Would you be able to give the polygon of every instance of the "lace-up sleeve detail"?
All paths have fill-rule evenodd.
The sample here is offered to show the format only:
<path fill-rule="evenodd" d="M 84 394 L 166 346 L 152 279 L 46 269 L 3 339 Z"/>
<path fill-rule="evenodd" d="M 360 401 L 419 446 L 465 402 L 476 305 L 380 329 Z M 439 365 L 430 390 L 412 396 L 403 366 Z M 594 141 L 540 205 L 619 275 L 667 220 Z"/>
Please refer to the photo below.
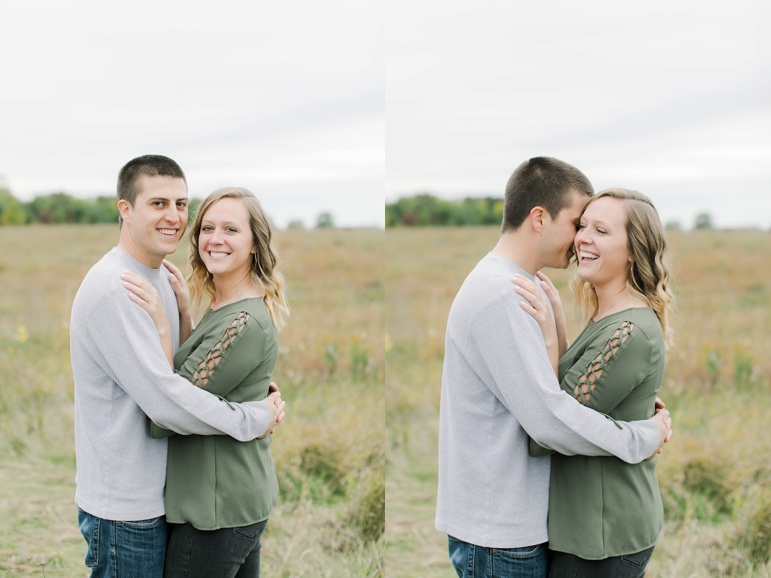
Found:
<path fill-rule="evenodd" d="M 227 328 L 219 340 L 207 353 L 205 357 L 198 365 L 191 377 L 191 381 L 198 387 L 202 387 L 206 386 L 218 367 L 224 356 L 226 351 L 236 342 L 246 327 L 249 318 L 249 314 L 242 311 Z"/>
<path fill-rule="evenodd" d="M 628 321 L 624 321 L 605 344 L 603 348 L 595 357 L 586 368 L 585 372 L 578 377 L 578 382 L 573 389 L 573 393 L 576 399 L 581 403 L 588 403 L 604 371 L 608 364 L 620 350 L 622 346 L 632 334 L 634 328 L 634 324 Z"/>

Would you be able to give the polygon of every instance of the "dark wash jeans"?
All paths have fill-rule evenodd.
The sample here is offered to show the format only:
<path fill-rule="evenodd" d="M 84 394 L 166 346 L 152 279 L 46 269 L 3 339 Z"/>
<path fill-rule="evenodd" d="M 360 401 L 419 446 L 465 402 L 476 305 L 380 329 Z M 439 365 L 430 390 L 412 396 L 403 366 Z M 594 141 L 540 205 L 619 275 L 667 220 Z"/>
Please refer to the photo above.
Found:
<path fill-rule="evenodd" d="M 457 573 L 459 578 L 546 578 L 549 570 L 549 552 L 547 543 L 520 548 L 489 548 L 467 543 L 448 535 L 450 560 Z"/>
<path fill-rule="evenodd" d="M 637 553 L 622 556 L 613 557 L 602 560 L 585 560 L 570 554 L 553 551 L 549 578 L 643 578 L 645 574 L 645 569 L 651 557 L 654 547 Z"/>
<path fill-rule="evenodd" d="M 167 525 L 163 516 L 147 520 L 126 522 L 105 520 L 78 509 L 78 519 L 80 530 L 86 541 L 88 547 L 85 559 L 85 565 L 92 569 L 91 578 L 115 578 L 126 577 L 163 578 L 164 560 L 167 542 Z"/>
<path fill-rule="evenodd" d="M 260 574 L 260 538 L 267 524 L 267 520 L 247 526 L 209 531 L 198 530 L 190 524 L 169 524 L 170 534 L 166 559 L 165 578 L 258 578 Z"/>

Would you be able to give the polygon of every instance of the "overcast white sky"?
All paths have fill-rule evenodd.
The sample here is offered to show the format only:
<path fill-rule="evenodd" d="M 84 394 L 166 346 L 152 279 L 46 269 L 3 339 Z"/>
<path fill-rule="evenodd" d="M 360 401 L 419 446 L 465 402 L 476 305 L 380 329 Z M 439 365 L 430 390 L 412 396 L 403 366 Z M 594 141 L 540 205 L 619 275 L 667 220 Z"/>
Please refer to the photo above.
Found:
<path fill-rule="evenodd" d="M 481 0 L 462 2 L 431 0 L 389 0 L 386 10 L 386 82 L 387 128 L 386 201 L 426 191 L 443 197 L 502 196 L 508 176 L 520 162 L 535 155 L 554 156 L 577 166 L 587 174 L 597 191 L 614 185 L 636 189 L 651 197 L 664 222 L 677 220 L 689 228 L 699 212 L 709 212 L 717 226 L 771 226 L 771 34 L 771 5 L 764 1 L 658 0 L 643 2 L 548 0 L 537 2 Z"/>
<path fill-rule="evenodd" d="M 21 201 L 59 190 L 81 197 L 114 194 L 118 170 L 130 159 L 146 153 L 164 154 L 178 161 L 186 173 L 191 196 L 201 197 L 224 185 L 246 186 L 257 195 L 276 224 L 283 227 L 291 219 L 300 219 L 312 227 L 319 212 L 330 211 L 339 225 L 383 225 L 384 139 L 384 19 L 381 4 L 348 0 L 266 2 L 223 0 L 204 2 L 134 0 L 117 4 L 98 0 L 2 0 L 0 22 L 0 176 Z"/>

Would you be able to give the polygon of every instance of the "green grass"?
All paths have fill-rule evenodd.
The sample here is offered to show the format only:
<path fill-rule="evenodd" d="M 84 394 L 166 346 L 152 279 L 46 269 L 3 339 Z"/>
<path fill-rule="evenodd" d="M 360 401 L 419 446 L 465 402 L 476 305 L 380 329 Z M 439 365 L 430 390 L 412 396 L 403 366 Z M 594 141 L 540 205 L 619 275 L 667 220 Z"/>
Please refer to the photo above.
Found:
<path fill-rule="evenodd" d="M 382 336 L 384 323 L 383 232 L 374 230 L 278 232 L 277 240 L 287 282 L 292 313 L 287 327 L 280 335 L 280 355 L 274 376 L 287 403 L 287 419 L 278 429 L 272 448 L 281 486 L 280 504 L 271 516 L 263 541 L 262 566 L 264 576 L 375 577 L 384 575 L 384 356 Z M 86 271 L 118 241 L 117 225 L 0 227 L 0 288 L 0 362 L 5 369 L 0 400 L 0 576 L 86 576 L 84 542 L 78 531 L 74 491 L 73 388 L 69 357 L 69 321 L 71 302 Z M 184 269 L 187 249 L 183 245 L 171 259 Z"/>
<path fill-rule="evenodd" d="M 670 233 L 677 305 L 674 323 L 676 345 L 668 354 L 666 375 L 661 394 L 674 416 L 674 436 L 659 459 L 657 470 L 665 506 L 666 523 L 646 575 L 659 578 L 732 576 L 754 578 L 771 576 L 771 464 L 771 437 L 763 435 L 771 410 L 771 281 L 771 234 L 755 231 Z M 446 537 L 434 529 L 439 399 L 446 319 L 452 300 L 466 275 L 498 239 L 498 228 L 389 229 L 386 233 L 386 359 L 387 487 L 386 566 L 394 576 L 434 577 L 454 575 L 447 556 Z M 571 339 L 577 335 L 582 323 L 574 316 L 567 271 L 547 271 L 563 295 Z"/>
<path fill-rule="evenodd" d="M 47 576 L 87 576 L 88 572 L 82 562 L 85 555 L 84 541 L 77 531 L 77 515 L 73 499 L 74 462 L 32 458 L 22 460 L 6 459 L 0 460 L 0 485 L 3 490 L 0 499 L 0 576 L 14 576 L 18 575 L 43 576 L 43 567 Z M 78 569 L 78 560 L 83 570 Z"/>

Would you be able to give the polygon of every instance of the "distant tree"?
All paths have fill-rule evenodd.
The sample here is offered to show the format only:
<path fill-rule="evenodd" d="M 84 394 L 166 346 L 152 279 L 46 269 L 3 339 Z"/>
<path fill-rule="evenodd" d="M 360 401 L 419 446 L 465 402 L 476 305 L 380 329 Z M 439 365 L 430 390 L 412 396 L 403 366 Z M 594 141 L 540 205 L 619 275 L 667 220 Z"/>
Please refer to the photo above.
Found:
<path fill-rule="evenodd" d="M 196 198 L 190 198 L 188 205 L 188 224 L 192 223 L 196 217 L 201 203 L 202 203 L 202 199 Z"/>
<path fill-rule="evenodd" d="M 444 225 L 458 220 L 458 210 L 451 202 L 440 199 L 428 193 L 423 193 L 410 197 L 402 198 L 387 208 L 387 221 L 394 225 L 419 226 Z"/>
<path fill-rule="evenodd" d="M 385 227 L 388 228 L 392 227 L 398 224 L 396 217 L 394 213 L 392 204 L 386 204 L 385 209 Z"/>
<path fill-rule="evenodd" d="M 289 221 L 287 225 L 287 229 L 294 230 L 304 230 L 305 228 L 305 223 L 300 219 L 293 219 Z"/>
<path fill-rule="evenodd" d="M 37 222 L 47 224 L 73 223 L 81 222 L 85 212 L 85 203 L 63 192 L 59 192 L 37 197 L 27 204 L 27 211 L 31 222 Z"/>
<path fill-rule="evenodd" d="M 683 229 L 682 225 L 680 221 L 675 220 L 673 221 L 668 221 L 665 225 L 665 229 L 671 231 L 680 231 Z"/>
<path fill-rule="evenodd" d="M 27 215 L 23 204 L 14 197 L 8 189 L 0 189 L 0 225 L 8 225 L 25 224 L 27 221 Z"/>
<path fill-rule="evenodd" d="M 464 225 L 486 225 L 499 224 L 502 222 L 503 204 L 503 200 L 495 197 L 485 197 L 481 198 L 464 198 L 459 207 L 460 218 L 453 224 Z"/>
<path fill-rule="evenodd" d="M 112 196 L 100 196 L 93 200 L 84 201 L 84 209 L 81 218 L 78 222 L 87 223 L 117 223 L 119 215 L 116 198 Z"/>
<path fill-rule="evenodd" d="M 694 228 L 700 230 L 706 230 L 713 229 L 713 223 L 711 215 L 707 213 L 699 213 L 695 219 Z"/>
<path fill-rule="evenodd" d="M 334 218 L 332 214 L 328 212 L 323 212 L 318 215 L 316 222 L 316 228 L 335 228 Z"/>

